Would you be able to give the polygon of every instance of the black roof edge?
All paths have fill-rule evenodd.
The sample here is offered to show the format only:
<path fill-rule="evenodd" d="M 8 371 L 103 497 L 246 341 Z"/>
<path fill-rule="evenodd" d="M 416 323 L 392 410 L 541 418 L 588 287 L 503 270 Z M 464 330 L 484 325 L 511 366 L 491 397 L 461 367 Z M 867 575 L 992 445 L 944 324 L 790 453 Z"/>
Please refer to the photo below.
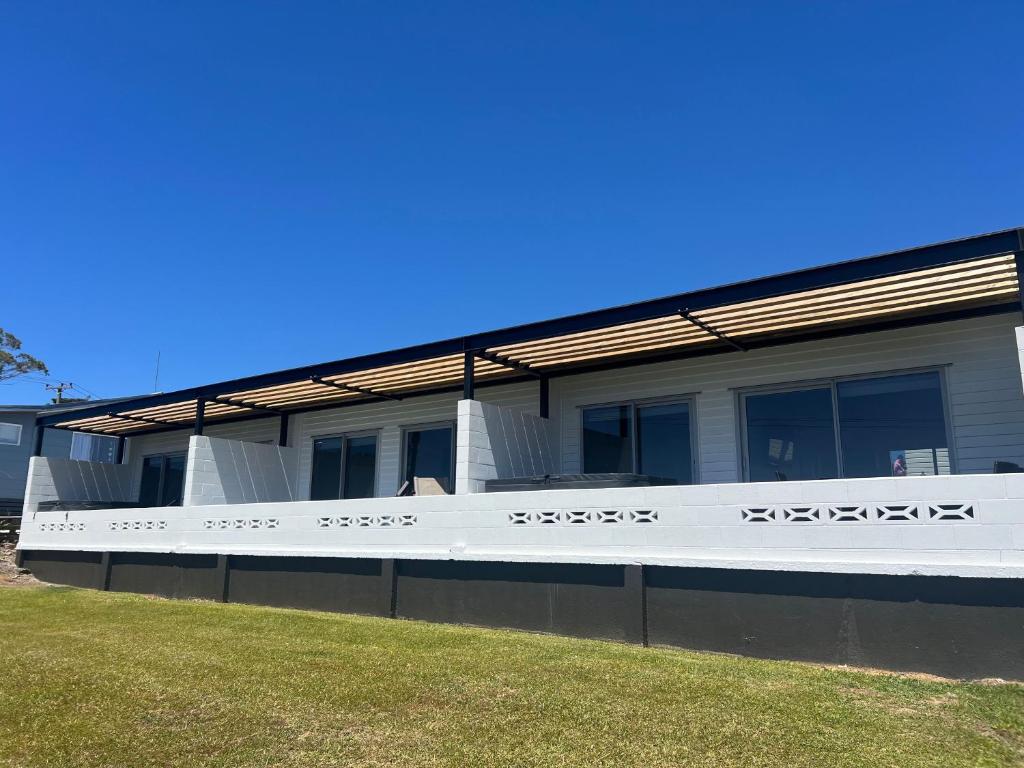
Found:
<path fill-rule="evenodd" d="M 327 376 L 476 350 L 670 315 L 681 309 L 704 310 L 727 304 L 771 297 L 787 293 L 820 288 L 1024 250 L 1024 227 L 1000 231 L 813 267 L 572 315 L 339 360 L 277 371 L 123 401 L 117 411 L 132 410 L 195 399 L 210 398 L 238 391 L 292 382 L 315 375 Z M 114 412 L 110 407 L 76 411 L 76 420 Z M 37 426 L 49 426 L 67 420 L 67 416 L 55 414 L 36 418 Z"/>

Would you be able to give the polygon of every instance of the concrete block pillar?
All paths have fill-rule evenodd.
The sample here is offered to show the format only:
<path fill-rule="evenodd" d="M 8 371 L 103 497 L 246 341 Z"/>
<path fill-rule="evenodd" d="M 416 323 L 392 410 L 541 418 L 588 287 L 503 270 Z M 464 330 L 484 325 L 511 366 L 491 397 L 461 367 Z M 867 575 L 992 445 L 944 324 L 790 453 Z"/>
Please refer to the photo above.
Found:
<path fill-rule="evenodd" d="M 484 492 L 485 480 L 551 474 L 556 471 L 557 464 L 553 447 L 554 443 L 549 420 L 528 413 L 522 410 L 471 400 L 461 400 L 458 405 L 458 420 L 456 440 L 456 494 L 463 494 Z"/>
<path fill-rule="evenodd" d="M 281 446 L 194 435 L 190 438 L 184 485 L 184 506 L 292 501 L 296 499 L 298 449 Z"/>

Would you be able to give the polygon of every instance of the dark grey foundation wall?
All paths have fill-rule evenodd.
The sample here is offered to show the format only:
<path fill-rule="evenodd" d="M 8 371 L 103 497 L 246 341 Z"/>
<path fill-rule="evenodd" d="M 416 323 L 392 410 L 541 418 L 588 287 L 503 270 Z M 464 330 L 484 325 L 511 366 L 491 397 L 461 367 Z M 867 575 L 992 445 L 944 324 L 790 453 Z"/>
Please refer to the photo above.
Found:
<path fill-rule="evenodd" d="M 489 626 L 764 657 L 928 672 L 952 677 L 1024 679 L 1024 580 L 870 575 L 639 566 L 198 555 L 29 551 L 22 553 L 23 564 L 44 581 L 113 590 Z"/>

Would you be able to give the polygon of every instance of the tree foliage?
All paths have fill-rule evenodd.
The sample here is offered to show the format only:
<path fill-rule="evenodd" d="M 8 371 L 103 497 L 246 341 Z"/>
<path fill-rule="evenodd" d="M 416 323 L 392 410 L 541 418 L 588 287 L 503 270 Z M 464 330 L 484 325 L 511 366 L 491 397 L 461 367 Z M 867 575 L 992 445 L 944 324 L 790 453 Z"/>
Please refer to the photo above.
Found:
<path fill-rule="evenodd" d="M 36 372 L 48 375 L 48 369 L 42 361 L 28 354 L 20 351 L 23 343 L 15 336 L 0 327 L 0 380 L 7 380 L 27 373 Z"/>

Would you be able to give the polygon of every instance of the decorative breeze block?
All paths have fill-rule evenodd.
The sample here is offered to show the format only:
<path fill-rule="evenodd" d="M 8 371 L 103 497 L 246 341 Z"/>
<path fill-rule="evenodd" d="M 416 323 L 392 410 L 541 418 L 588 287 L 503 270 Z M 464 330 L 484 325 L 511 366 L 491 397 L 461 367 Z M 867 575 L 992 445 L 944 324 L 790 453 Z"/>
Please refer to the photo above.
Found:
<path fill-rule="evenodd" d="M 658 512 L 655 510 L 630 510 L 630 518 L 632 522 L 641 524 L 648 523 L 656 523 L 658 520 Z"/>
<path fill-rule="evenodd" d="M 877 507 L 878 520 L 883 522 L 898 521 L 914 521 L 919 519 L 918 512 L 918 506 L 915 504 L 894 504 L 892 505 L 881 505 Z"/>
<path fill-rule="evenodd" d="M 741 519 L 745 522 L 771 522 L 775 520 L 775 510 L 771 507 L 753 507 L 751 508 L 744 508 L 741 513 Z"/>
<path fill-rule="evenodd" d="M 933 521 L 945 522 L 977 519 L 974 505 L 967 502 L 919 502 L 885 504 L 857 504 L 826 506 L 791 506 L 787 505 L 741 508 L 741 521 L 750 523 L 763 522 L 788 523 L 811 522 L 843 523 L 880 522 L 906 522 L 915 523 Z"/>
<path fill-rule="evenodd" d="M 317 528 L 343 528 L 352 527 L 375 528 L 412 527 L 417 524 L 417 514 L 403 514 L 397 515 L 386 514 L 378 516 L 366 515 L 341 515 L 329 517 L 317 517 Z"/>
<path fill-rule="evenodd" d="M 802 506 L 798 507 L 782 507 L 783 520 L 790 522 L 817 522 L 820 518 L 820 513 L 818 507 L 810 506 Z"/>
<path fill-rule="evenodd" d="M 832 522 L 863 522 L 868 520 L 868 507 L 860 505 L 842 505 L 828 507 L 828 519 Z"/>
<path fill-rule="evenodd" d="M 163 520 L 134 520 L 130 521 L 108 521 L 108 529 L 112 531 L 145 530 L 165 530 L 167 527 L 167 521 Z"/>
<path fill-rule="evenodd" d="M 657 510 L 606 510 L 570 509 L 561 510 L 509 511 L 508 516 L 509 525 L 544 525 L 563 524 L 578 525 L 582 524 L 591 525 L 632 523 L 637 524 L 648 524 L 660 522 Z"/>
<path fill-rule="evenodd" d="M 974 519 L 974 509 L 972 505 L 968 504 L 945 504 L 932 504 L 928 505 L 928 518 L 934 520 L 969 520 Z"/>
<path fill-rule="evenodd" d="M 55 532 L 65 532 L 82 531 L 86 530 L 86 524 L 83 522 L 44 522 L 39 525 L 40 531 Z"/>
<path fill-rule="evenodd" d="M 204 520 L 204 529 L 215 530 L 238 529 L 274 529 L 279 527 L 279 519 L 275 518 L 257 518 L 253 519 L 208 519 Z"/>

